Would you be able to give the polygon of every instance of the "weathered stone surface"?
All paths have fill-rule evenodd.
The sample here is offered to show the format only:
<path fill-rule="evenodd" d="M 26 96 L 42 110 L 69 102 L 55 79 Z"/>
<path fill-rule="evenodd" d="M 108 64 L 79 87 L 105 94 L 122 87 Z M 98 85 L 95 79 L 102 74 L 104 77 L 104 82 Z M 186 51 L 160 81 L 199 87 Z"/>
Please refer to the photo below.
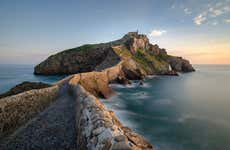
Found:
<path fill-rule="evenodd" d="M 144 50 L 149 48 L 149 40 L 146 35 L 140 35 L 136 32 L 131 32 L 126 35 L 124 36 L 127 37 L 128 40 L 124 43 L 127 47 L 132 53 L 136 53 L 137 48 L 138 49 L 140 49 Z"/>
<path fill-rule="evenodd" d="M 1 110 L 0 117 L 0 138 L 13 131 L 43 110 L 53 101 L 57 98 L 59 91 L 59 87 L 57 86 L 52 86 L 52 87 L 27 91 L 13 96 L 6 97 L 0 100 L 0 106 Z"/>
<path fill-rule="evenodd" d="M 110 97 L 116 93 L 109 87 L 109 83 L 118 82 L 116 83 L 126 84 L 130 84 L 129 80 L 136 80 L 144 78 L 145 74 L 140 70 L 138 69 L 137 65 L 134 60 L 130 60 L 128 61 L 122 61 L 116 65 L 110 68 L 100 71 L 96 71 L 84 73 L 81 73 L 73 75 L 66 80 L 65 79 L 61 82 L 59 83 L 67 82 L 71 85 L 75 85 L 79 84 L 85 88 L 86 90 L 92 94 L 97 97 L 106 98 Z"/>
<path fill-rule="evenodd" d="M 154 45 L 150 44 L 150 46 L 148 50 L 149 50 L 149 52 L 157 56 L 167 56 L 167 54 L 166 50 L 161 48 L 156 44 Z"/>
<path fill-rule="evenodd" d="M 132 150 L 131 146 L 129 145 L 127 141 L 123 141 L 115 143 L 114 143 L 112 147 L 112 150 Z"/>
<path fill-rule="evenodd" d="M 148 150 L 152 150 L 153 146 L 149 142 L 139 135 L 135 133 L 129 128 L 123 126 L 112 111 L 107 110 L 101 102 L 96 97 L 92 96 L 89 92 L 85 91 L 83 87 L 79 85 L 71 85 L 72 92 L 76 95 L 76 108 L 77 112 L 76 115 L 76 119 L 77 139 L 77 146 L 82 149 L 86 149 L 107 150 L 111 149 L 118 150 L 139 150 L 143 149 Z M 100 123 L 100 127 L 96 127 L 95 121 Z M 106 122 L 109 122 L 113 125 L 109 126 L 106 126 Z"/>
<path fill-rule="evenodd" d="M 59 88 L 66 89 L 65 94 L 72 93 L 73 97 L 76 101 L 76 121 L 76 142 L 77 148 L 84 150 L 91 149 L 101 150 L 118 149 L 134 149 L 132 150 L 144 149 L 149 150 L 154 148 L 147 140 L 135 133 L 130 129 L 123 126 L 116 116 L 114 112 L 107 110 L 101 101 L 95 97 L 90 93 L 85 90 L 80 83 L 81 79 L 79 74 L 75 76 L 68 77 L 68 79 L 63 80 L 56 85 L 48 88 L 36 90 L 27 91 L 17 95 L 4 98 L 0 102 L 0 117 L 1 137 L 9 133 L 17 128 L 46 108 L 50 103 L 56 99 L 59 92 Z M 48 143 L 48 145 L 53 145 L 52 143 Z M 52 118 L 50 115 L 48 118 Z M 29 144 L 28 146 L 34 146 Z"/>
<path fill-rule="evenodd" d="M 132 80 L 139 80 L 144 78 L 144 74 L 142 72 L 137 66 L 136 62 L 131 59 L 127 61 L 124 62 L 126 63 L 123 63 L 122 68 L 123 73 L 126 78 Z"/>
<path fill-rule="evenodd" d="M 170 71 L 168 71 L 162 74 L 162 75 L 173 76 L 179 76 L 179 75 L 176 71 L 172 70 Z"/>
<path fill-rule="evenodd" d="M 56 100 L 41 112 L 28 121 L 20 127 L 13 133 L 1 139 L 0 140 L 0 149 L 3 150 L 47 150 L 51 149 L 60 150 L 77 150 L 76 142 L 76 138 L 75 117 L 76 113 L 75 112 L 75 100 L 73 96 L 69 95 L 68 88 L 62 86 L 59 95 Z"/>
<path fill-rule="evenodd" d="M 10 90 L 2 94 L 0 94 L 0 99 L 4 97 L 5 97 L 18 94 L 20 93 L 34 89 L 40 89 L 50 87 L 50 85 L 45 83 L 39 82 L 31 82 L 25 81 L 27 82 L 23 82 L 10 89 Z"/>
<path fill-rule="evenodd" d="M 119 135 L 117 136 L 113 139 L 117 142 L 126 141 L 127 140 L 126 136 L 122 135 Z"/>
<path fill-rule="evenodd" d="M 106 71 L 101 71 L 103 72 L 94 72 L 82 73 L 74 75 L 73 76 L 69 81 L 69 84 L 74 85 L 80 84 L 88 91 L 94 95 L 98 97 L 107 98 L 114 94 L 113 90 L 109 87 L 109 79 Z"/>
<path fill-rule="evenodd" d="M 184 59 L 181 57 L 169 56 L 168 59 L 168 61 L 171 66 L 173 70 L 180 72 L 190 72 L 195 71 L 195 70 L 189 62 L 189 61 Z"/>
<path fill-rule="evenodd" d="M 100 133 L 104 131 L 104 128 L 103 127 L 99 127 L 93 130 L 93 135 L 96 136 L 100 134 Z"/>

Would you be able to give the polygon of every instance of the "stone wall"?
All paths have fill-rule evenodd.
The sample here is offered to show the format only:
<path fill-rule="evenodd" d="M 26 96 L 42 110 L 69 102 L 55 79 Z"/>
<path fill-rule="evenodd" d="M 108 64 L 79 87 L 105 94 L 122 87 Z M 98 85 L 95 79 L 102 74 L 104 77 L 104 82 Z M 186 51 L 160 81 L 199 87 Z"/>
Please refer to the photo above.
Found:
<path fill-rule="evenodd" d="M 85 88 L 83 89 L 85 89 L 92 94 L 97 97 L 104 98 L 108 98 L 115 94 L 115 93 L 109 86 L 110 83 L 118 83 L 125 84 L 129 83 L 129 80 L 142 79 L 143 76 L 145 76 L 138 68 L 134 61 L 130 60 L 125 62 L 121 61 L 121 62 L 114 66 L 101 71 L 95 71 L 83 73 L 79 73 L 65 79 L 64 79 L 56 84 L 60 85 L 65 82 L 69 82 L 70 85 L 75 85 L 79 84 Z"/>
<path fill-rule="evenodd" d="M 52 87 L 41 89 L 32 90 L 15 95 L 4 98 L 0 100 L 0 138 L 14 131 L 19 127 L 25 123 L 47 107 L 51 103 L 55 100 L 58 95 L 59 91 L 59 87 L 57 86 L 52 86 Z"/>
<path fill-rule="evenodd" d="M 114 93 L 114 91 L 109 87 L 109 83 L 111 80 L 115 80 L 118 76 L 120 72 L 120 63 L 115 66 L 102 71 L 96 71 L 84 73 L 78 73 L 80 74 L 71 75 L 73 76 L 64 82 L 66 82 L 68 81 L 70 85 L 75 85 L 80 84 L 89 92 L 95 96 L 100 97 L 107 98 L 113 95 Z"/>
<path fill-rule="evenodd" d="M 108 149 L 117 150 L 122 150 L 120 149 L 129 150 L 137 150 L 141 149 L 148 150 L 153 149 L 153 146 L 145 139 L 141 136 L 133 132 L 130 128 L 123 126 L 112 111 L 107 110 L 103 104 L 98 99 L 88 92 L 84 90 L 83 86 L 79 85 L 72 85 L 72 92 L 76 98 L 76 117 L 77 141 L 77 145 L 80 150 L 92 149 L 103 150 L 110 150 Z"/>

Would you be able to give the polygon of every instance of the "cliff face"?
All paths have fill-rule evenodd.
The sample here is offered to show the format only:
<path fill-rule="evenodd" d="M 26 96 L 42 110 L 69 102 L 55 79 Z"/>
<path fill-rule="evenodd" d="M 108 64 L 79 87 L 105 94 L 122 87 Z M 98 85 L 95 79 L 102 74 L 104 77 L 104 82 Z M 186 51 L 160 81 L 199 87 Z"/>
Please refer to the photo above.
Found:
<path fill-rule="evenodd" d="M 87 72 L 92 71 L 96 69 L 103 69 L 114 65 L 120 61 L 120 58 L 113 52 L 112 48 L 102 44 L 103 45 L 97 44 L 99 45 L 84 45 L 80 47 L 67 50 L 51 56 L 43 62 L 35 67 L 35 69 L 34 73 L 37 74 L 51 75 L 52 74 L 72 74 L 82 72 Z"/>
<path fill-rule="evenodd" d="M 66 79 L 65 79 L 56 84 L 59 84 L 57 85 L 64 84 L 62 83 L 68 81 L 70 85 L 75 85 L 79 84 L 92 94 L 97 97 L 105 98 L 109 98 L 111 96 L 115 93 L 109 86 L 109 83 L 113 83 L 114 82 L 123 84 L 128 83 L 129 79 L 138 79 L 141 77 L 141 73 L 137 74 L 140 72 L 135 64 L 129 63 L 122 61 L 121 62 L 114 66 L 101 71 L 95 71 L 84 73 L 80 73 L 73 75 Z M 125 71 L 124 68 L 124 63 L 126 66 Z"/>
<path fill-rule="evenodd" d="M 171 66 L 173 70 L 180 72 L 188 72 L 195 71 L 195 70 L 189 62 L 188 60 L 181 58 L 183 57 L 169 56 L 168 58 L 168 62 Z"/>
<path fill-rule="evenodd" d="M 122 60 L 126 61 L 133 61 L 137 65 L 140 70 L 146 74 L 167 74 L 169 70 L 169 65 L 171 65 L 174 71 L 183 72 L 187 72 L 194 71 L 193 67 L 188 61 L 181 58 L 167 55 L 166 50 L 158 47 L 158 45 L 152 45 L 146 35 L 142 35 L 135 32 L 130 32 L 123 37 L 119 40 L 107 43 L 87 45 L 84 45 L 80 47 L 67 50 L 64 51 L 51 56 L 41 63 L 35 67 L 34 73 L 37 74 L 51 75 L 52 74 L 72 74 L 85 72 L 96 71 L 100 71 L 109 67 L 111 67 L 118 63 Z"/>

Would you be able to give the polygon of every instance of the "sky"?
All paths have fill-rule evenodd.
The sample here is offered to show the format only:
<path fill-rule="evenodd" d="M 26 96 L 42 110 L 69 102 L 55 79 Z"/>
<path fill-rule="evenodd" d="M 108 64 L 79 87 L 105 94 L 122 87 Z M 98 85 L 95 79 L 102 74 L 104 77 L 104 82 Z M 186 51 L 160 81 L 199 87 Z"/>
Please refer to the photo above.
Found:
<path fill-rule="evenodd" d="M 151 43 L 158 44 L 161 48 L 165 48 L 169 54 L 181 56 L 189 60 L 194 64 L 230 64 L 230 0 L 0 0 L 0 64 L 36 64 L 47 58 L 49 55 L 54 54 L 62 50 L 79 46 L 85 44 L 106 42 L 118 39 L 128 32 L 138 30 L 139 33 L 146 34 L 149 38 Z"/>

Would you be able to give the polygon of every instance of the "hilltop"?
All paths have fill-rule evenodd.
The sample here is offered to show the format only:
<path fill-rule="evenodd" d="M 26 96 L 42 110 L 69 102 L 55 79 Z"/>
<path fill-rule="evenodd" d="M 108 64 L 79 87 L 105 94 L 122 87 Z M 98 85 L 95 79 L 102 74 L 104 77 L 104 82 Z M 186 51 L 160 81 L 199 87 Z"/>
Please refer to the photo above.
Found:
<path fill-rule="evenodd" d="M 131 62 L 136 65 L 139 71 L 137 71 L 143 75 L 156 74 L 170 74 L 171 69 L 176 72 L 189 72 L 194 71 L 194 69 L 187 59 L 186 60 L 181 57 L 172 56 L 167 54 L 166 50 L 163 48 L 158 48 L 160 46 L 151 44 L 148 39 L 146 35 L 140 34 L 136 32 L 129 32 L 120 39 L 112 42 L 96 44 L 89 44 L 74 48 L 63 51 L 49 57 L 34 68 L 34 73 L 37 74 L 47 75 L 68 74 L 73 74 L 94 71 L 100 71 L 113 66 L 117 64 L 122 61 Z M 123 68 L 127 70 L 127 66 Z"/>

